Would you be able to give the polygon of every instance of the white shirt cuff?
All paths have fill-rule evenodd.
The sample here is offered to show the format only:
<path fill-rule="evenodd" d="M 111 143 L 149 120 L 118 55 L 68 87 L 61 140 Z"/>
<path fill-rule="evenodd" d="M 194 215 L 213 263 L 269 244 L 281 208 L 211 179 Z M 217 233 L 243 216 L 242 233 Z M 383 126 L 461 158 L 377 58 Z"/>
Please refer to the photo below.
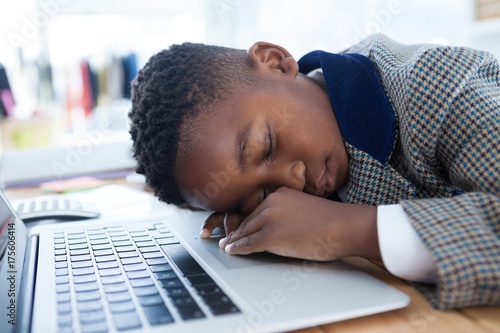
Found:
<path fill-rule="evenodd" d="M 408 280 L 418 282 L 435 283 L 437 280 L 437 269 L 429 253 L 410 221 L 401 205 L 382 205 L 377 207 L 377 225 L 379 245 L 383 262 L 389 272 L 398 277 Z"/>

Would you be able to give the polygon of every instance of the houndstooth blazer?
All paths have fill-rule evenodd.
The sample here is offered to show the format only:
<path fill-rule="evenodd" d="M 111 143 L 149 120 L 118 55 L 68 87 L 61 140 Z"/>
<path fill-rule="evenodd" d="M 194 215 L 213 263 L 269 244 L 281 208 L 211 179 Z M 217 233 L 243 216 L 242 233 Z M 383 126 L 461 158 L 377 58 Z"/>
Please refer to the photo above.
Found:
<path fill-rule="evenodd" d="M 374 64 L 379 78 L 395 113 L 397 126 L 392 152 L 387 163 L 382 163 L 368 154 L 346 142 L 350 160 L 350 181 L 346 200 L 351 203 L 378 205 L 400 203 L 429 251 L 438 269 L 438 283 L 434 285 L 418 283 L 414 284 L 430 301 L 436 309 L 481 305 L 500 305 L 500 73 L 498 61 L 489 53 L 468 48 L 431 45 L 402 45 L 379 33 L 346 50 L 367 56 Z"/>

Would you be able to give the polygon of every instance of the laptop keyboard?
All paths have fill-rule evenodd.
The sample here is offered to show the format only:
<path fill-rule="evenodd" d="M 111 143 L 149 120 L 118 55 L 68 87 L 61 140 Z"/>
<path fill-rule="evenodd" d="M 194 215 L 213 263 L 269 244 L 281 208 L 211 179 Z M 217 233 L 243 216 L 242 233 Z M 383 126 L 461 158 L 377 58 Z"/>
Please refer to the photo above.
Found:
<path fill-rule="evenodd" d="M 153 222 L 85 229 L 71 229 L 54 231 L 55 277 L 59 332 L 76 331 L 94 333 L 112 330 L 124 331 L 144 327 L 143 317 L 152 326 L 163 324 L 172 325 L 178 321 L 188 321 L 241 312 L 233 302 L 183 247 L 163 223 Z"/>

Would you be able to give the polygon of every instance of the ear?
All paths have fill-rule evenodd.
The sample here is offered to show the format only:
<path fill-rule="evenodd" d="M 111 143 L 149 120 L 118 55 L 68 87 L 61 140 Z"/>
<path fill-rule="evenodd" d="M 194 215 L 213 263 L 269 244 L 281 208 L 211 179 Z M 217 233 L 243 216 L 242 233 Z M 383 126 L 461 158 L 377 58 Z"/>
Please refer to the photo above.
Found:
<path fill-rule="evenodd" d="M 277 45 L 265 42 L 257 42 L 251 46 L 248 51 L 248 56 L 253 68 L 262 72 L 267 72 L 271 69 L 271 73 L 279 73 L 296 77 L 299 70 L 298 64 L 288 51 L 282 47 Z"/>

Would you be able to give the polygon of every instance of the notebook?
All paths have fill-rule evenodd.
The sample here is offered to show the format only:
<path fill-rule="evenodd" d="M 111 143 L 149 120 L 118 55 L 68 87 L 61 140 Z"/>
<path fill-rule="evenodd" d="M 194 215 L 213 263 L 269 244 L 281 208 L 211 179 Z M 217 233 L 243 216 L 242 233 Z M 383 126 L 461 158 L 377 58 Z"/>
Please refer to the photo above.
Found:
<path fill-rule="evenodd" d="M 4 195 L 0 192 L 0 249 L 1 253 L 0 274 L 0 308 L 4 311 L 0 325 L 0 332 L 218 332 L 282 332 L 392 310 L 406 306 L 410 302 L 407 295 L 340 261 L 320 262 L 286 258 L 264 253 L 245 256 L 229 256 L 217 246 L 222 232 L 207 240 L 199 239 L 198 232 L 208 213 L 173 208 L 167 211 L 154 211 L 132 219 L 118 218 L 105 218 L 67 223 L 46 224 L 28 229 L 12 208 Z"/>

